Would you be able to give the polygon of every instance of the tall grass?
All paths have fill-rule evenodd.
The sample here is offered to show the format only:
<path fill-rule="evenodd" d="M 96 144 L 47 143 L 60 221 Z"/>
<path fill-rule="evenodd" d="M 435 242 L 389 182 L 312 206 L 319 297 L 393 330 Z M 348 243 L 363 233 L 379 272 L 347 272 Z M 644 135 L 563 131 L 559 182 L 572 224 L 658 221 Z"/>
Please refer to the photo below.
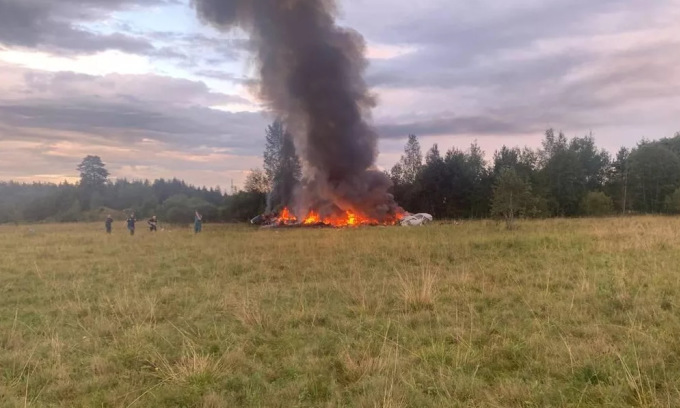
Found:
<path fill-rule="evenodd" d="M 0 407 L 113 407 L 449 407 L 680 407 L 680 349 L 676 338 L 680 330 L 680 219 L 655 217 L 617 219 L 532 221 L 520 223 L 512 232 L 492 222 L 433 225 L 421 228 L 366 228 L 346 230 L 269 230 L 207 225 L 201 236 L 182 228 L 128 236 L 120 226 L 108 237 L 99 224 L 0 226 Z"/>

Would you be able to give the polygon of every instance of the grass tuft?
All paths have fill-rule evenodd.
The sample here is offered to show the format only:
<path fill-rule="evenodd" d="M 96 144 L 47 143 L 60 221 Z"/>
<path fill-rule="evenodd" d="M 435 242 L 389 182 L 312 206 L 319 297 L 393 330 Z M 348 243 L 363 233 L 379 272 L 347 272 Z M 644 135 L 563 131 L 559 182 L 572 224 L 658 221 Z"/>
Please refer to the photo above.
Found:
<path fill-rule="evenodd" d="M 429 269 L 425 269 L 417 277 L 406 277 L 398 272 L 400 287 L 400 291 L 401 297 L 407 310 L 415 311 L 426 310 L 434 310 L 436 298 L 436 291 L 437 275 Z"/>
<path fill-rule="evenodd" d="M 172 384 L 200 383 L 204 382 L 213 383 L 219 381 L 222 377 L 228 373 L 228 369 L 222 362 L 222 358 L 216 358 L 212 355 L 199 353 L 192 344 L 186 344 L 181 355 L 178 359 L 172 361 L 160 354 L 156 353 L 156 361 L 153 365 L 156 369 L 158 376 L 165 382 Z"/>

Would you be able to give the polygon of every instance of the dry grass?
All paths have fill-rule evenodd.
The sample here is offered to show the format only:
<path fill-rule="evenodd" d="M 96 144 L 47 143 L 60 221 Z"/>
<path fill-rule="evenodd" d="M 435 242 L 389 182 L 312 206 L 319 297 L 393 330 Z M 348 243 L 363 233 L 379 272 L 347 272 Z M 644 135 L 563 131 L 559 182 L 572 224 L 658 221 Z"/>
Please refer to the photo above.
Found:
<path fill-rule="evenodd" d="M 623 219 L 523 221 L 512 232 L 492 222 L 432 225 L 424 228 L 371 228 L 352 230 L 264 231 L 241 227 L 207 226 L 203 235 L 194 236 L 189 229 L 128 236 L 122 229 L 107 237 L 98 225 L 0 226 L 0 407 L 364 407 L 680 407 L 680 300 L 680 220 L 673 218 L 639 217 Z"/>
<path fill-rule="evenodd" d="M 421 272 L 420 276 L 410 277 L 405 277 L 397 273 L 401 287 L 400 292 L 406 308 L 414 311 L 423 310 L 431 310 L 435 308 L 437 275 L 428 269 Z"/>
<path fill-rule="evenodd" d="M 237 320 L 245 327 L 249 327 L 255 330 L 264 329 L 271 326 L 271 322 L 267 315 L 262 310 L 259 304 L 255 303 L 247 294 L 243 299 L 239 299 L 237 294 L 235 299 L 233 298 L 225 299 L 225 308 L 230 311 Z"/>
<path fill-rule="evenodd" d="M 208 354 L 202 354 L 196 350 L 195 346 L 189 344 L 184 347 L 182 355 L 177 361 L 170 361 L 164 356 L 158 353 L 153 364 L 161 379 L 165 382 L 181 385 L 195 381 L 200 381 L 204 380 L 215 381 L 228 374 L 228 369 L 222 362 L 221 358 L 216 358 Z"/>

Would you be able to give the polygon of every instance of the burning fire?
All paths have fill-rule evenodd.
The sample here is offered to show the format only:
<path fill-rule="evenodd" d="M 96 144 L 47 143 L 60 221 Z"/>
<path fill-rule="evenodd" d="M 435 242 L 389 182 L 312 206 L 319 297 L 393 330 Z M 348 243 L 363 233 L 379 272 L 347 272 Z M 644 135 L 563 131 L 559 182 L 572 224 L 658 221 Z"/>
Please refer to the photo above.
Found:
<path fill-rule="evenodd" d="M 284 225 L 308 225 L 306 226 L 321 225 L 339 227 L 373 226 L 380 225 L 393 225 L 403 218 L 404 214 L 398 214 L 385 221 L 381 221 L 368 217 L 362 215 L 349 210 L 333 216 L 323 217 L 316 211 L 310 211 L 306 217 L 300 221 L 292 214 L 288 208 L 284 208 L 281 212 L 278 218 L 275 219 L 275 224 Z"/>
<path fill-rule="evenodd" d="M 303 224 L 308 225 L 313 225 L 321 223 L 321 218 L 319 214 L 317 212 L 311 211 L 308 216 L 304 219 Z"/>
<path fill-rule="evenodd" d="M 297 223 L 297 218 L 293 215 L 290 212 L 288 208 L 284 208 L 284 209 L 279 216 L 279 221 L 286 224 L 295 223 Z"/>

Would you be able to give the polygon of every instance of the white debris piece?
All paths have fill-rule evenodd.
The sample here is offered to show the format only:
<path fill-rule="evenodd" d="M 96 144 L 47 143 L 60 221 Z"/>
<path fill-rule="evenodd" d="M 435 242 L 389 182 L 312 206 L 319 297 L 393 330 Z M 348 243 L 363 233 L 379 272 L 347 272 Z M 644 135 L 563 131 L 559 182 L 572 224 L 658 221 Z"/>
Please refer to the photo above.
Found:
<path fill-rule="evenodd" d="M 433 221 L 433 216 L 429 214 L 425 213 L 417 213 L 419 214 L 414 214 L 407 216 L 400 221 L 401 226 L 421 226 Z"/>

